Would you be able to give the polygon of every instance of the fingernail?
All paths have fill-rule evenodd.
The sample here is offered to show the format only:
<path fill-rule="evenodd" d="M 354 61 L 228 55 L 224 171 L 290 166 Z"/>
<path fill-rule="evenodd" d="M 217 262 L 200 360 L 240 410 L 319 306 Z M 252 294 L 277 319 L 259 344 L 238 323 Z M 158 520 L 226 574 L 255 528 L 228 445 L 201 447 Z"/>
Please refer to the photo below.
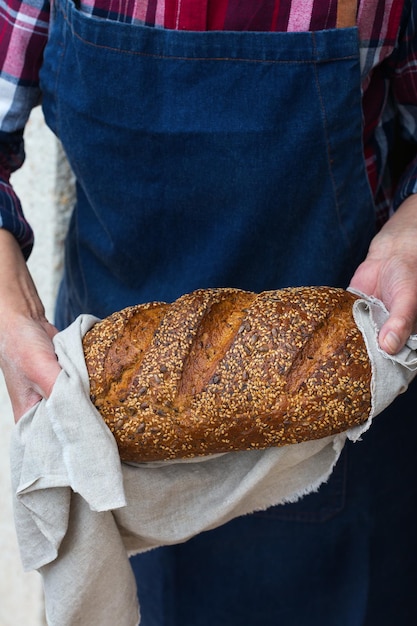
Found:
<path fill-rule="evenodd" d="M 400 347 L 400 340 L 397 334 L 392 331 L 389 331 L 385 337 L 384 342 L 387 347 L 386 351 L 390 353 L 395 354 L 399 351 Z"/>

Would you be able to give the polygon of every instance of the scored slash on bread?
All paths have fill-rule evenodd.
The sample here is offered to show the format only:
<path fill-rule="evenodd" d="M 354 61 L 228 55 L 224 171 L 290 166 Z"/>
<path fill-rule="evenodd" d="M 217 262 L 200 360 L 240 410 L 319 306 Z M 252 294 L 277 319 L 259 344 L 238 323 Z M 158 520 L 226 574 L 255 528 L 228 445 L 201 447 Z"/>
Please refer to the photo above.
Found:
<path fill-rule="evenodd" d="M 352 308 L 356 296 L 342 289 L 323 287 L 297 287 L 256 294 L 235 289 L 202 289 L 183 296 L 171 304 L 155 302 L 129 307 L 98 322 L 84 335 L 83 346 L 90 383 L 91 400 L 115 436 L 122 460 L 136 462 L 185 458 L 239 450 L 261 449 L 303 442 L 342 432 L 367 420 L 371 407 L 371 367 L 364 340 L 353 319 Z"/>

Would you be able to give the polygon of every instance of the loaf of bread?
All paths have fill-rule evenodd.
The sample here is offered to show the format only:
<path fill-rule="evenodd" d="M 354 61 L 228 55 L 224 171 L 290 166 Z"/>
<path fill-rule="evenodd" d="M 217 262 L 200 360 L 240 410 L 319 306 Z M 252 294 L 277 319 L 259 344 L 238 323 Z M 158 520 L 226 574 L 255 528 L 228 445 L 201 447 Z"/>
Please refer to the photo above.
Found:
<path fill-rule="evenodd" d="M 234 289 L 203 289 L 184 296 L 171 304 L 155 302 L 126 308 L 95 324 L 84 337 L 83 346 L 90 381 L 91 399 L 116 438 L 122 460 L 137 462 L 185 458 L 239 450 L 261 449 L 303 442 L 341 432 L 366 421 L 371 407 L 371 368 L 364 340 L 353 319 L 352 308 L 355 296 L 341 289 L 321 287 L 283 289 L 256 294 Z"/>

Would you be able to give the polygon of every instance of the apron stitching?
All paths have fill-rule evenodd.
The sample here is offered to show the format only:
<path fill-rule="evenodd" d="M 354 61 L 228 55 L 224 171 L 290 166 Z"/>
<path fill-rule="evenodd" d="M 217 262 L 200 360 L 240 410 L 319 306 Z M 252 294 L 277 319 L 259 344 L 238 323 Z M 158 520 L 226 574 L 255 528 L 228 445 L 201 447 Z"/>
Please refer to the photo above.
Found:
<path fill-rule="evenodd" d="M 78 39 L 86 45 L 106 50 L 128 55 L 159 59 L 189 61 L 218 61 L 222 62 L 226 61 L 235 62 L 260 63 L 275 64 L 290 64 L 330 63 L 334 61 L 338 61 L 351 60 L 356 58 L 356 54 L 351 54 L 327 58 L 321 60 L 317 58 L 317 53 L 313 59 L 290 60 L 255 58 L 233 57 L 222 56 L 220 57 L 192 57 L 184 55 L 169 55 L 150 53 L 128 49 L 124 49 L 96 43 L 86 39 L 73 28 L 72 22 L 67 13 L 63 11 L 64 19 L 68 24 L 74 37 Z M 312 30 L 313 45 L 316 50 L 314 34 Z"/>
<path fill-rule="evenodd" d="M 77 33 L 73 31 L 73 35 L 85 44 L 94 47 L 118 53 L 141 57 L 169 60 L 194 61 L 200 62 L 203 61 L 236 62 L 257 63 L 289 65 L 306 64 L 318 64 L 327 63 L 335 61 L 339 61 L 352 60 L 356 58 L 355 54 L 338 57 L 327 58 L 322 60 L 316 59 L 285 60 L 275 59 L 250 58 L 232 57 L 195 57 L 175 55 L 154 54 L 117 48 L 105 45 L 94 43 L 87 40 Z"/>
<path fill-rule="evenodd" d="M 324 102 L 322 95 L 318 73 L 317 68 L 317 63 L 314 63 L 314 73 L 318 94 L 320 106 L 322 112 L 323 128 L 325 134 L 328 159 L 328 168 L 333 190 L 336 211 L 340 230 L 350 248 L 351 248 L 351 243 L 342 222 L 340 214 L 340 207 L 338 198 L 337 187 L 332 167 L 333 160 L 331 144 L 329 140 L 328 132 L 327 117 Z M 313 32 L 313 47 L 316 52 L 316 40 Z"/>

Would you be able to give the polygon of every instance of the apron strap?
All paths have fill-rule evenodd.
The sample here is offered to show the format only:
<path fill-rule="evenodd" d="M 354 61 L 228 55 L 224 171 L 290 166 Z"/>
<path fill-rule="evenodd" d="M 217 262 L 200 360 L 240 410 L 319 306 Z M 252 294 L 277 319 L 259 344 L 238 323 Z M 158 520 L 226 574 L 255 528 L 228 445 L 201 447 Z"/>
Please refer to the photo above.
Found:
<path fill-rule="evenodd" d="M 352 27 L 356 25 L 357 10 L 358 0 L 339 0 L 337 8 L 336 28 L 345 28 Z"/>

